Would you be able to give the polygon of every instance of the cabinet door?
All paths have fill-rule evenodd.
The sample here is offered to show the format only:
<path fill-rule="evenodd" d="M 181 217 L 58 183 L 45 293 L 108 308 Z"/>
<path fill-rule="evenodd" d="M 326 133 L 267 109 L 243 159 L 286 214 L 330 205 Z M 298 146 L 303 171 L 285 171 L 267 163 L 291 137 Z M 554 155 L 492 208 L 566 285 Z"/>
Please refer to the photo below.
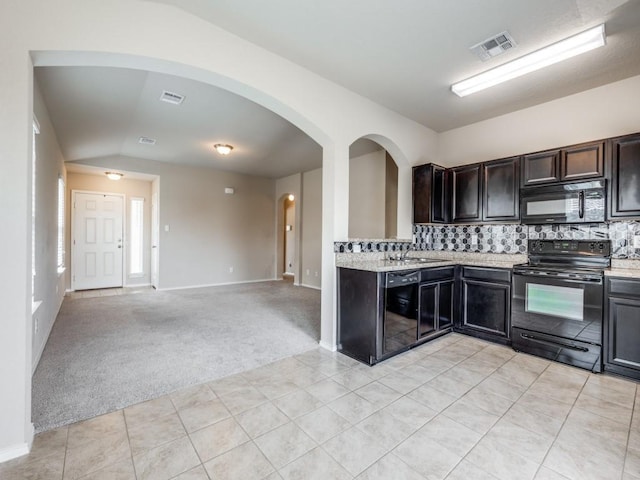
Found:
<path fill-rule="evenodd" d="M 412 172 L 413 174 L 413 223 L 431 223 L 431 208 L 432 170 L 431 165 L 427 164 L 414 167 Z"/>
<path fill-rule="evenodd" d="M 438 303 L 438 283 L 421 284 L 419 290 L 420 301 L 419 314 L 418 337 L 421 338 L 435 332 L 437 327 Z"/>
<path fill-rule="evenodd" d="M 445 223 L 449 221 L 449 203 L 448 199 L 449 189 L 447 183 L 448 175 L 446 169 L 438 166 L 433 165 L 432 188 L 432 199 L 431 222 L 436 223 Z"/>
<path fill-rule="evenodd" d="M 452 214 L 452 218 L 454 222 L 463 222 L 478 221 L 482 219 L 482 185 L 481 180 L 482 174 L 481 163 L 468 166 L 458 167 L 451 170 L 453 187 Z"/>
<path fill-rule="evenodd" d="M 556 182 L 560 180 L 560 170 L 559 168 L 560 150 L 556 150 L 523 156 L 522 179 L 522 186 L 528 186 Z"/>
<path fill-rule="evenodd" d="M 610 217 L 622 218 L 627 217 L 640 217 L 640 190 L 638 186 L 638 179 L 640 179 L 640 135 L 634 135 L 611 140 L 609 152 L 611 153 L 610 166 L 611 185 L 610 194 Z"/>
<path fill-rule="evenodd" d="M 606 353 L 607 363 L 633 369 L 640 370 L 640 299 L 630 299 L 618 297 L 609 297 L 608 301 L 607 338 Z"/>
<path fill-rule="evenodd" d="M 449 204 L 448 199 L 449 189 L 447 186 L 447 181 L 448 177 L 446 169 L 432 164 L 425 164 L 413 168 L 413 223 L 444 223 L 448 221 Z"/>
<path fill-rule="evenodd" d="M 561 180 L 564 181 L 578 180 L 587 178 L 602 177 L 604 174 L 604 141 L 576 146 L 565 149 L 561 152 Z"/>
<path fill-rule="evenodd" d="M 483 164 L 484 190 L 483 220 L 492 221 L 519 220 L 520 216 L 519 207 L 519 189 L 520 185 L 519 170 L 519 165 L 520 157 L 513 158 L 489 162 Z"/>
<path fill-rule="evenodd" d="M 453 319 L 454 312 L 453 308 L 454 304 L 454 280 L 440 282 L 438 292 L 438 322 L 437 327 L 439 330 L 453 326 Z"/>
<path fill-rule="evenodd" d="M 503 337 L 509 337 L 510 323 L 510 285 L 484 282 L 480 281 L 463 279 L 462 306 L 463 310 L 462 321 L 462 327 L 481 331 Z"/>

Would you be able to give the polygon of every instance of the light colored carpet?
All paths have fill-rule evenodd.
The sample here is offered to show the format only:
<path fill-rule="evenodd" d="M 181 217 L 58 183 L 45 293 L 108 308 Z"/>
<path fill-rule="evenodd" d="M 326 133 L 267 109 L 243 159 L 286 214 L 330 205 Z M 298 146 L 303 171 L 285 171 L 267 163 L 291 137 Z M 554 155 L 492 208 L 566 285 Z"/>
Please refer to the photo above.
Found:
<path fill-rule="evenodd" d="M 262 283 L 162 292 L 151 291 L 144 293 L 95 298 L 65 299 L 33 379 L 32 414 L 37 433 L 112 411 L 186 387 L 249 369 L 317 347 L 320 334 L 320 291 L 275 281 Z"/>

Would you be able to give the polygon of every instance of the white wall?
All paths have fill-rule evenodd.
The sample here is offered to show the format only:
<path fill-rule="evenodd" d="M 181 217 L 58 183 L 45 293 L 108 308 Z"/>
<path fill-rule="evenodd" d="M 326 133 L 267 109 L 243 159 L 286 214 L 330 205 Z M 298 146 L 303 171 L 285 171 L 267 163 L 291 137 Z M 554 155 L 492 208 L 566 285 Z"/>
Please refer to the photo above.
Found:
<path fill-rule="evenodd" d="M 150 276 L 151 230 L 151 181 L 131 179 L 126 176 L 117 181 L 110 180 L 104 175 L 97 175 L 69 172 L 67 178 L 67 223 L 67 232 L 66 236 L 68 257 L 68 265 L 66 279 L 66 288 L 70 290 L 72 270 L 71 266 L 72 254 L 71 238 L 72 208 L 72 190 L 82 190 L 95 192 L 125 194 L 125 201 L 124 235 L 125 241 L 125 254 L 124 258 L 125 286 L 142 285 L 149 285 L 151 281 Z M 144 247 L 143 254 L 143 276 L 130 276 L 129 271 L 130 249 L 129 251 L 130 239 L 131 197 L 144 198 L 143 219 L 143 243 Z"/>
<path fill-rule="evenodd" d="M 322 237 L 323 228 L 322 213 L 323 204 L 322 199 L 323 190 L 322 185 L 323 177 L 322 168 L 302 173 L 302 201 L 298 208 L 302 210 L 301 226 L 299 229 L 301 233 L 301 255 L 302 285 L 319 289 L 322 285 L 322 256 L 323 252 Z"/>
<path fill-rule="evenodd" d="M 398 168 L 391 156 L 385 151 L 386 162 L 385 183 L 385 238 L 397 238 L 398 203 L 397 201 L 398 195 Z"/>
<path fill-rule="evenodd" d="M 350 159 L 349 172 L 349 227 L 348 232 L 349 238 L 364 238 L 378 239 L 385 238 L 385 216 L 386 209 L 385 205 L 386 183 L 386 152 L 382 149 Z"/>
<path fill-rule="evenodd" d="M 640 75 L 631 78 L 474 124 L 442 133 L 439 137 L 439 146 L 438 163 L 444 166 L 452 166 L 501 158 L 632 133 L 640 131 Z M 499 93 L 499 86 L 494 88 Z"/>
<path fill-rule="evenodd" d="M 65 293 L 64 274 L 59 274 L 57 266 L 58 196 L 58 176 L 65 177 L 64 160 L 44 102 L 36 84 L 34 90 L 34 112 L 40 126 L 40 134 L 36 136 L 36 210 L 35 233 L 35 269 L 36 273 L 34 293 L 34 300 L 41 303 L 33 315 L 31 328 L 33 329 L 32 346 L 32 369 L 35 370 L 60 308 Z M 69 258 L 67 254 L 67 267 Z"/>
<path fill-rule="evenodd" d="M 83 164 L 156 175 L 160 176 L 160 254 L 159 289 L 169 289 L 275 279 L 275 181 L 260 177 L 244 175 L 207 168 L 192 167 L 127 157 L 110 157 L 79 162 Z M 224 193 L 225 187 L 232 187 L 236 193 L 230 195 Z"/>

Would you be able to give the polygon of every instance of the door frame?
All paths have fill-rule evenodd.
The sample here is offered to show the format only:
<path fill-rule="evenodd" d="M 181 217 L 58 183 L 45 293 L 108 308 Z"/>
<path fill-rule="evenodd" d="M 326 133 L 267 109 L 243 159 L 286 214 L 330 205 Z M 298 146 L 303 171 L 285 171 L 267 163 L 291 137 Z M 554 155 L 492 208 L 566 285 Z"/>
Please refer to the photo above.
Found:
<path fill-rule="evenodd" d="M 71 214 L 70 237 L 69 241 L 70 245 L 71 261 L 71 277 L 70 285 L 71 291 L 75 291 L 75 272 L 77 267 L 74 253 L 75 245 L 75 198 L 77 193 L 83 194 L 106 195 L 121 197 L 122 199 L 123 236 L 122 275 L 122 287 L 125 287 L 126 271 L 126 259 L 128 255 L 127 218 L 126 213 L 127 209 L 126 200 L 126 195 L 121 193 L 115 193 L 83 190 L 77 189 L 71 189 L 71 202 L 70 206 Z"/>
<path fill-rule="evenodd" d="M 156 177 L 151 183 L 151 209 L 150 244 L 151 248 L 150 255 L 150 259 L 149 278 L 151 286 L 157 290 L 159 286 L 160 281 L 159 277 L 160 273 L 160 217 L 160 178 Z"/>

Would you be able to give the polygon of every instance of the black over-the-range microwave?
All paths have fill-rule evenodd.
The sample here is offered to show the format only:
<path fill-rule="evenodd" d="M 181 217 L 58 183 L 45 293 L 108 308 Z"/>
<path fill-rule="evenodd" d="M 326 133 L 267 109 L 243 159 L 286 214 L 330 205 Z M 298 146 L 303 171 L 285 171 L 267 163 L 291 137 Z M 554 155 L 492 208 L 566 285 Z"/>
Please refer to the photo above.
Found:
<path fill-rule="evenodd" d="M 605 221 L 605 179 L 575 183 L 566 183 L 558 185 L 527 187 L 522 188 L 520 196 L 521 206 L 521 220 L 523 224 L 550 224 L 573 223 L 600 223 Z"/>

